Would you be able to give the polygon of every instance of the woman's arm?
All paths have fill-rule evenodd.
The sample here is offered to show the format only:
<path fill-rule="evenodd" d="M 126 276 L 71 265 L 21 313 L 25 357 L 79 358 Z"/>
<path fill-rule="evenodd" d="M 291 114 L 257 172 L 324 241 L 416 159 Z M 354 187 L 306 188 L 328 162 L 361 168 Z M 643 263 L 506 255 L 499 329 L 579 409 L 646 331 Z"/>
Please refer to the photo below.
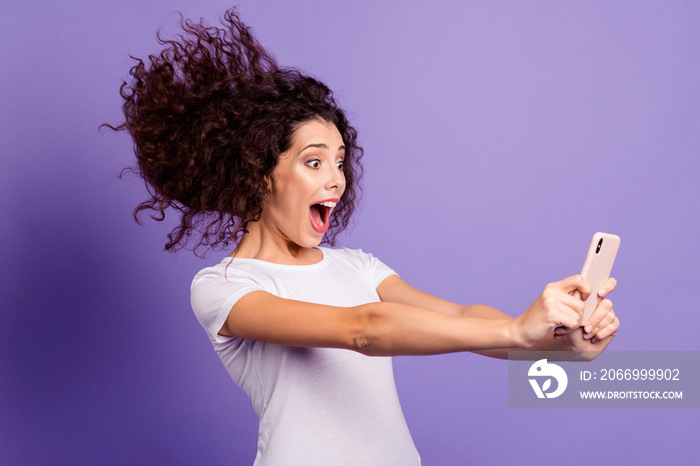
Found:
<path fill-rule="evenodd" d="M 387 279 L 377 288 L 382 301 L 348 308 L 321 305 L 285 299 L 260 291 L 247 294 L 233 306 L 219 334 L 295 346 L 309 346 L 347 348 L 369 355 L 402 355 L 434 354 L 461 351 L 478 351 L 508 348 L 531 348 L 547 335 L 551 328 L 559 325 L 574 328 L 578 323 L 583 303 L 569 294 L 578 289 L 585 297 L 590 291 L 588 284 L 579 276 L 574 276 L 551 285 L 524 314 L 514 319 L 504 314 L 495 314 L 486 307 L 461 307 L 419 291 L 413 287 L 407 288 L 393 280 L 386 286 Z M 402 289 L 407 293 L 398 298 L 394 293 Z M 445 312 L 436 312 L 441 305 L 445 306 Z M 483 318 L 486 312 L 492 317 Z M 390 302 L 393 297 L 400 302 Z"/>
<path fill-rule="evenodd" d="M 555 331 L 550 331 L 538 342 L 527 350 L 542 351 L 571 351 L 588 352 L 587 357 L 605 348 L 615 335 L 620 323 L 612 309 L 612 301 L 603 298 L 584 329 L 580 329 L 578 325 L 571 327 L 561 327 Z M 395 275 L 384 280 L 377 289 L 382 301 L 408 303 L 437 312 L 460 316 L 482 319 L 515 320 L 514 318 L 492 307 L 483 305 L 459 305 L 426 293 L 411 286 Z M 523 348 L 499 348 L 483 350 L 473 350 L 474 352 L 491 357 L 506 359 L 509 351 L 518 350 Z M 560 282 L 549 285 L 533 306 L 542 305 L 541 300 L 557 300 L 556 288 Z M 617 282 L 612 276 L 598 291 L 599 296 L 604 297 L 615 289 Z M 590 290 L 583 297 L 587 297 Z"/>
<path fill-rule="evenodd" d="M 512 328 L 500 321 L 468 318 L 439 313 L 399 303 L 379 302 L 352 307 L 335 307 L 280 298 L 263 291 L 256 291 L 243 296 L 232 308 L 219 334 L 226 336 L 237 336 L 250 339 L 292 346 L 311 347 L 330 347 L 351 349 L 369 355 L 406 355 L 435 354 L 498 347 L 515 347 L 518 343 Z"/>

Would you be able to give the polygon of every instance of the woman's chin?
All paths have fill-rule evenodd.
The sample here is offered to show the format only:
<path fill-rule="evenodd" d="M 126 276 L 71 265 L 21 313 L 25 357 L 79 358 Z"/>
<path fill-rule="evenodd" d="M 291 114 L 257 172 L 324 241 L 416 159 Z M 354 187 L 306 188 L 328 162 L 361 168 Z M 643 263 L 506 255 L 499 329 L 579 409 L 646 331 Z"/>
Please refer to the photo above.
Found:
<path fill-rule="evenodd" d="M 325 234 L 321 234 L 314 232 L 314 234 L 309 236 L 307 240 L 306 241 L 306 247 L 311 247 L 309 248 L 317 247 L 320 245 L 323 240 Z"/>
<path fill-rule="evenodd" d="M 319 236 L 321 237 L 311 239 L 303 246 L 309 248 L 314 248 L 319 246 L 323 240 L 323 236 Z"/>

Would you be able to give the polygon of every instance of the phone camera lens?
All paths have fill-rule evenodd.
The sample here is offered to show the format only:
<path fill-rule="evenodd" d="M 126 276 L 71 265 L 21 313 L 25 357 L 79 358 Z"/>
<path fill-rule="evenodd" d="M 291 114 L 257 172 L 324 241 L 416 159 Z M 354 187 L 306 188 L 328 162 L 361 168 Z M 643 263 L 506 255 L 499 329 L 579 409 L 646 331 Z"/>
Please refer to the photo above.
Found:
<path fill-rule="evenodd" d="M 602 246 L 603 242 L 603 238 L 601 238 L 598 243 L 597 246 L 596 250 L 596 254 L 598 254 Z"/>

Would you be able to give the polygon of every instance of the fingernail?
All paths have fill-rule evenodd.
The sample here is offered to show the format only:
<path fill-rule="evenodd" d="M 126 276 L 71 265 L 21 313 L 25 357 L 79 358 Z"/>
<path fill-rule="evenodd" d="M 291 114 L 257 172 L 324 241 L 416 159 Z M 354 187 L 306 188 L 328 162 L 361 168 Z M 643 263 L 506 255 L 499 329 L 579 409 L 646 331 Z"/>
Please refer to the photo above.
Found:
<path fill-rule="evenodd" d="M 591 333 L 593 329 L 592 324 L 591 326 L 590 324 L 585 327 L 585 331 L 588 335 L 589 334 Z"/>
<path fill-rule="evenodd" d="M 592 342 L 590 343 L 595 343 L 596 342 L 596 338 L 595 337 L 590 340 Z"/>
<path fill-rule="evenodd" d="M 601 297 L 605 295 L 607 292 L 607 290 L 605 289 L 600 289 L 598 293 Z"/>
<path fill-rule="evenodd" d="M 585 333 L 583 336 L 584 339 L 588 339 L 593 335 L 590 333 Z"/>

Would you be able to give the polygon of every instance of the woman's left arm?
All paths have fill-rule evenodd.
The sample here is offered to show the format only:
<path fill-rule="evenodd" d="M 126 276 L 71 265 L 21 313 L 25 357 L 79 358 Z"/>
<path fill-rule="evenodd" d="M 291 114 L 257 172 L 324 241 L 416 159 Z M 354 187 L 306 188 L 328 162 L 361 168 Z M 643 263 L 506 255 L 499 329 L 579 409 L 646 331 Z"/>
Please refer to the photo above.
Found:
<path fill-rule="evenodd" d="M 534 347 L 527 351 L 569 351 L 582 352 L 583 358 L 590 359 L 605 348 L 615 336 L 620 323 L 612 308 L 612 302 L 608 299 L 602 299 L 584 328 L 580 327 L 569 329 L 561 327 L 552 331 Z M 459 305 L 427 293 L 408 284 L 396 275 L 391 275 L 381 282 L 377 289 L 381 301 L 400 303 L 451 315 L 490 320 L 512 320 L 512 317 L 492 307 L 485 305 Z M 505 348 L 473 352 L 494 358 L 507 359 L 509 351 L 514 349 Z M 616 288 L 616 280 L 611 276 L 598 291 L 600 297 L 606 296 Z"/>

